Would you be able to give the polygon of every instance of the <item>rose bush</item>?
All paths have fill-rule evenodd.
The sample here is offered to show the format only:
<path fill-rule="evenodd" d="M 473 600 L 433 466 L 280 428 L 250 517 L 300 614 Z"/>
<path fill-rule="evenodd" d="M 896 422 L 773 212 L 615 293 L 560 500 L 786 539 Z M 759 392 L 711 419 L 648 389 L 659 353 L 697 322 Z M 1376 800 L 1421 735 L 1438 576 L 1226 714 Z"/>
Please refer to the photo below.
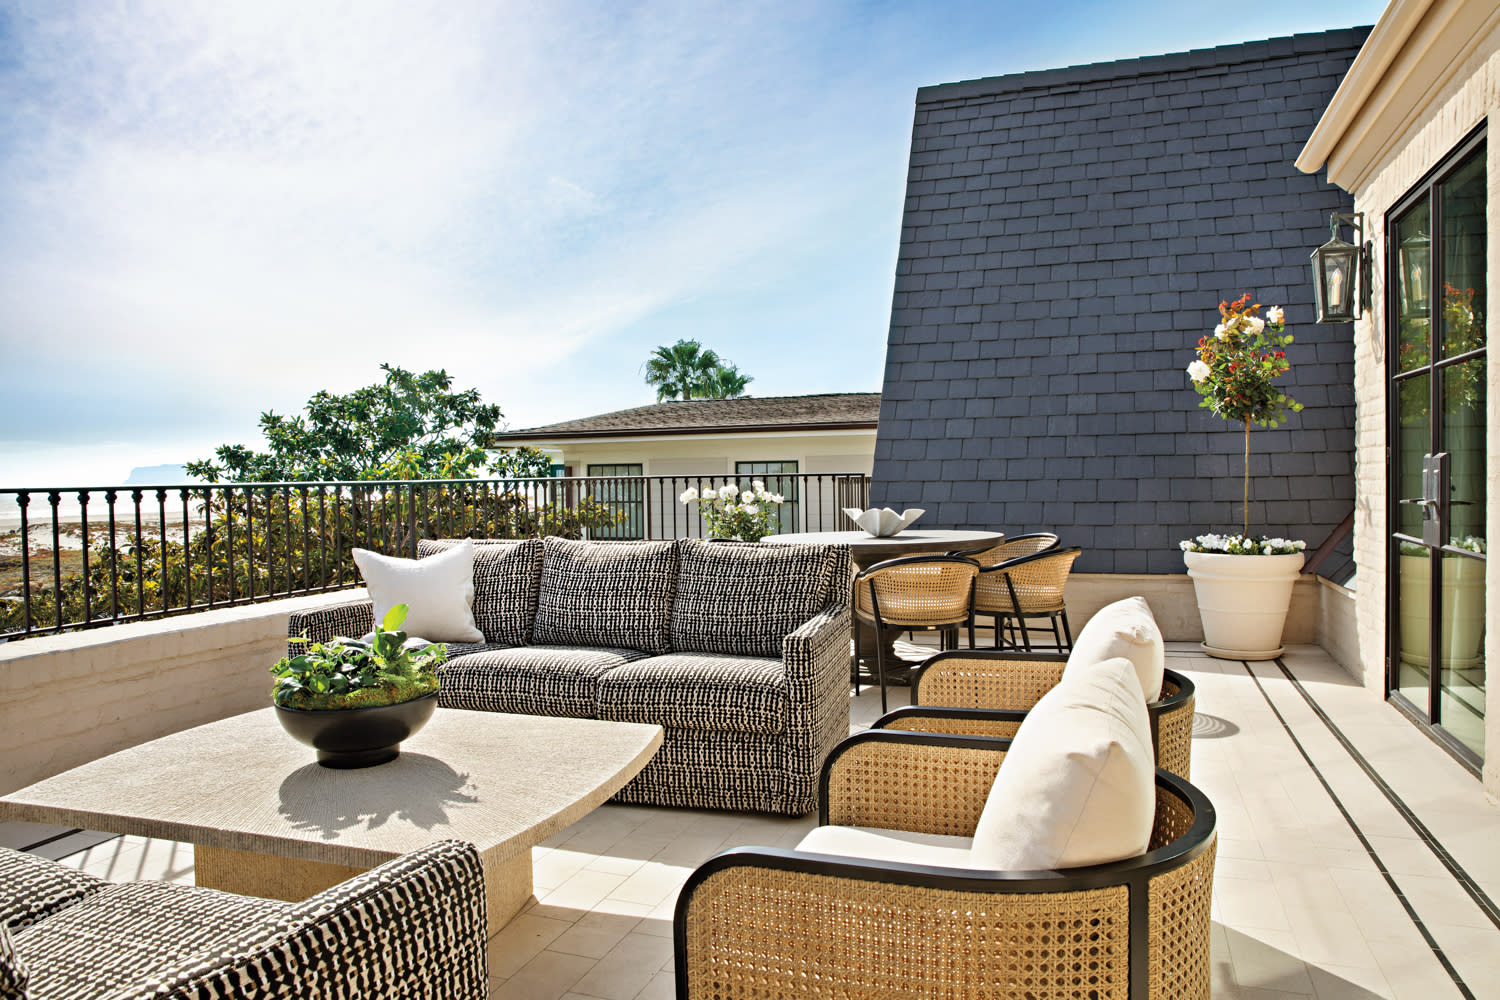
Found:
<path fill-rule="evenodd" d="M 679 500 L 685 504 L 696 503 L 712 537 L 756 542 L 771 532 L 777 516 L 776 507 L 784 502 L 784 496 L 767 491 L 762 481 L 754 480 L 750 490 L 741 491 L 737 483 L 728 483 L 716 489 L 706 489 L 701 494 L 697 488 L 689 488 L 680 495 Z"/>

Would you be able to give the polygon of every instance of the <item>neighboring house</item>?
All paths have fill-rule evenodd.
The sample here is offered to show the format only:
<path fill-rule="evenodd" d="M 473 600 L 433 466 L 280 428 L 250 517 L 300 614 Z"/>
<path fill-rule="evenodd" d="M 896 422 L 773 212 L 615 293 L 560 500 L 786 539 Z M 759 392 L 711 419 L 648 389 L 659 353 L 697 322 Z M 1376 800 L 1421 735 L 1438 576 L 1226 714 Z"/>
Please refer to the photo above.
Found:
<path fill-rule="evenodd" d="M 784 530 L 833 530 L 849 527 L 839 522 L 838 507 L 864 503 L 872 465 L 880 403 L 880 393 L 841 393 L 816 395 L 671 401 L 494 435 L 489 442 L 494 447 L 530 446 L 543 450 L 568 477 L 642 477 L 634 482 L 590 485 L 591 494 L 620 507 L 627 519 L 619 537 L 669 537 L 700 532 L 676 498 L 686 487 L 758 479 L 790 500 L 781 513 Z"/>
<path fill-rule="evenodd" d="M 1498 327 L 1489 303 L 1500 290 L 1492 260 L 1500 262 L 1500 143 L 1488 143 L 1488 117 L 1500 113 L 1500 6 L 1457 0 L 1394 0 L 1382 16 L 1297 159 L 1297 166 L 1351 193 L 1372 247 L 1372 305 L 1353 326 L 1356 498 L 1353 547 L 1360 575 L 1356 598 L 1357 657 L 1367 689 L 1389 697 L 1467 765 L 1482 770 L 1486 791 L 1500 795 L 1500 756 L 1485 752 L 1500 741 L 1500 695 L 1487 690 L 1487 664 L 1500 624 L 1500 578 L 1487 567 L 1488 526 L 1500 513 L 1500 442 L 1496 376 L 1487 364 L 1488 332 Z M 1329 327 L 1349 337 L 1348 325 Z"/>

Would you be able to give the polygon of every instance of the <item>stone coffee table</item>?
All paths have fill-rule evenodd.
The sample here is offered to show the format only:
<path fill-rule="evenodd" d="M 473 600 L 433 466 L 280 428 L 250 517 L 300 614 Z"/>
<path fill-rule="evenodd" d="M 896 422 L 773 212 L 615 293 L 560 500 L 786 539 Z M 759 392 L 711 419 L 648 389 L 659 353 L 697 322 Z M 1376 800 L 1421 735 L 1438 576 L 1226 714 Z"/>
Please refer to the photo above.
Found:
<path fill-rule="evenodd" d="M 397 760 L 367 769 L 335 770 L 316 765 L 313 750 L 291 740 L 268 708 L 178 733 L 109 755 L 0 798 L 0 818 L 189 842 L 194 845 L 196 884 L 242 894 L 296 901 L 433 841 L 452 838 L 476 844 L 483 862 L 491 937 L 525 904 L 533 891 L 530 848 L 598 807 L 642 769 L 663 742 L 660 726 L 592 720 L 518 715 L 439 708 L 425 727 L 405 742 Z"/>

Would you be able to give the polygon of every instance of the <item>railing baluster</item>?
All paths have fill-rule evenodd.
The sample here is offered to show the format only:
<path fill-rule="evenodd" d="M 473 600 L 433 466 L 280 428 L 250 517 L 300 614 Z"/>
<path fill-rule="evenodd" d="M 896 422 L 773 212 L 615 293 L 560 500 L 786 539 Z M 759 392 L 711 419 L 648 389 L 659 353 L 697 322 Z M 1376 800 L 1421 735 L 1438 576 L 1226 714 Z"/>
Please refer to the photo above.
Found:
<path fill-rule="evenodd" d="M 182 517 L 184 572 L 184 584 L 185 588 L 184 607 L 189 609 L 193 607 L 192 569 L 193 569 L 192 557 L 189 500 L 190 492 L 188 488 L 184 487 L 179 490 L 182 503 Z"/>
<path fill-rule="evenodd" d="M 54 627 L 57 631 L 62 631 L 63 602 L 60 561 L 60 532 L 58 510 L 61 494 L 57 491 L 49 491 L 48 496 L 51 512 L 53 569 Z"/>
<path fill-rule="evenodd" d="M 136 582 L 136 596 L 135 615 L 139 616 L 145 613 L 142 524 L 141 505 L 145 494 L 141 489 L 132 490 L 134 531 L 134 562 L 133 571 Z"/>
<path fill-rule="evenodd" d="M 32 608 L 28 511 L 30 499 L 30 492 L 22 491 L 17 494 L 17 500 L 20 517 L 20 529 L 22 564 L 23 635 L 29 635 L 32 630 Z"/>
<path fill-rule="evenodd" d="M 158 502 L 158 527 L 159 549 L 158 553 L 160 565 L 159 577 L 160 581 L 160 596 L 161 612 L 169 611 L 169 600 L 167 566 L 168 568 L 165 504 L 167 492 L 164 488 L 157 488 L 156 493 L 156 498 Z"/>
<path fill-rule="evenodd" d="M 79 503 L 81 528 L 82 601 L 82 619 L 85 624 L 92 621 L 91 579 L 90 568 L 88 506 L 89 490 L 81 490 L 77 495 Z"/>

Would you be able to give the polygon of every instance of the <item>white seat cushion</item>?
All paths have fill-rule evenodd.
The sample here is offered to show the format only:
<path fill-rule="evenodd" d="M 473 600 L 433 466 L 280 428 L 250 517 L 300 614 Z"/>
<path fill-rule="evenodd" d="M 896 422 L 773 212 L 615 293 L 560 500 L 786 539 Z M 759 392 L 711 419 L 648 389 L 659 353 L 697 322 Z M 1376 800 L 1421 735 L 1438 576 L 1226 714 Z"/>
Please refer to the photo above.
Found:
<path fill-rule="evenodd" d="M 484 637 L 474 620 L 472 608 L 474 597 L 474 548 L 472 540 L 466 539 L 447 551 L 418 560 L 397 558 L 358 548 L 352 552 L 373 604 L 374 622 L 378 628 L 391 608 L 398 604 L 408 604 L 408 614 L 401 627 L 409 636 L 419 636 L 432 642 L 482 642 Z"/>
<path fill-rule="evenodd" d="M 877 828 L 832 826 L 820 826 L 811 831 L 798 845 L 797 850 L 808 852 L 880 861 L 955 868 L 972 867 L 970 838 Z"/>
<path fill-rule="evenodd" d="M 1027 713 L 1000 768 L 975 831 L 972 864 L 977 868 L 1010 871 L 1067 868 L 1117 861 L 1145 853 L 1155 814 L 1154 759 L 1146 710 L 1131 661 L 1116 656 L 1089 670 L 1069 673 Z"/>
<path fill-rule="evenodd" d="M 1118 601 L 1104 607 L 1088 621 L 1076 639 L 1065 668 L 1065 673 L 1080 666 L 1088 667 L 1113 657 L 1125 657 L 1133 664 L 1145 701 L 1149 703 L 1159 700 L 1164 675 L 1164 647 L 1161 632 L 1147 603 L 1143 598 L 1136 596 Z"/>

